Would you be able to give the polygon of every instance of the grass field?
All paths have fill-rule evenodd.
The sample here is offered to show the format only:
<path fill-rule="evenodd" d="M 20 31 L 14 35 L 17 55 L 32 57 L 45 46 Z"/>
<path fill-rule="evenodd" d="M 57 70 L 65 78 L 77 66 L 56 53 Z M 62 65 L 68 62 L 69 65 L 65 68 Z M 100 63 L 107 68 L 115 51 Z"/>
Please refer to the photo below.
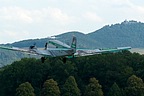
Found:
<path fill-rule="evenodd" d="M 131 51 L 129 52 L 133 52 L 131 53 L 135 52 L 140 54 L 144 54 L 144 48 L 133 48 L 129 50 Z"/>

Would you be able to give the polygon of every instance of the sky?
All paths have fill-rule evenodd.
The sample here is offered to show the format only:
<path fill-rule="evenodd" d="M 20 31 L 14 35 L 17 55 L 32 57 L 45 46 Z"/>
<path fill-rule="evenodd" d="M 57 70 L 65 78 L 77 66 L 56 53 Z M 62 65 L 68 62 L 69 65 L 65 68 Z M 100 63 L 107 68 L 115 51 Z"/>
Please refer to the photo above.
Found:
<path fill-rule="evenodd" d="M 0 0 L 0 44 L 10 43 L 18 41 L 23 40 L 29 39 L 44 38 L 55 35 L 61 34 L 67 32 L 73 31 L 77 31 L 81 32 L 85 34 L 96 31 L 106 25 L 117 24 L 115 23 L 120 23 L 126 20 L 133 20 L 137 21 L 144 22 L 144 0 Z"/>

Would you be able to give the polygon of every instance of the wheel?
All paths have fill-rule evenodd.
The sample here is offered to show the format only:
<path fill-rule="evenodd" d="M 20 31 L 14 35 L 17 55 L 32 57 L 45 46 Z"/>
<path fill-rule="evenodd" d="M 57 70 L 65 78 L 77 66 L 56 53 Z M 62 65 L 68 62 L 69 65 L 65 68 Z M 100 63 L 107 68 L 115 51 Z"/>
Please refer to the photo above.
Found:
<path fill-rule="evenodd" d="M 63 59 L 63 63 L 66 63 L 66 59 L 68 59 L 64 57 Z"/>
<path fill-rule="evenodd" d="M 41 62 L 44 63 L 46 59 L 45 57 L 41 57 Z"/>

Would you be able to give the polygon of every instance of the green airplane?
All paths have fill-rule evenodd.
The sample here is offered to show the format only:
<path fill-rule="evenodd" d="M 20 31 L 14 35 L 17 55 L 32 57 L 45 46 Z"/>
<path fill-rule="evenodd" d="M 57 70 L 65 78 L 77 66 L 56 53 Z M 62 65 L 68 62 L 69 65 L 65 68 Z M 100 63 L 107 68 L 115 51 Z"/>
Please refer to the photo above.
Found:
<path fill-rule="evenodd" d="M 14 47 L 0 46 L 0 49 L 2 49 L 16 51 L 23 52 L 28 54 L 39 55 L 41 56 L 41 61 L 43 62 L 47 59 L 45 58 L 54 57 L 61 57 L 63 58 L 63 62 L 65 63 L 67 58 L 71 58 L 83 56 L 87 56 L 92 55 L 104 53 L 112 53 L 119 52 L 123 50 L 128 50 L 132 48 L 130 47 L 119 47 L 115 48 L 101 49 L 80 49 L 76 47 L 77 43 L 77 40 L 75 36 L 74 35 L 72 41 L 71 46 L 67 45 L 67 44 L 62 42 L 58 40 L 50 40 L 45 44 L 45 48 L 38 48 L 34 45 L 29 47 L 29 48 L 26 49 L 22 48 Z M 48 47 L 49 44 L 53 46 L 54 47 Z"/>

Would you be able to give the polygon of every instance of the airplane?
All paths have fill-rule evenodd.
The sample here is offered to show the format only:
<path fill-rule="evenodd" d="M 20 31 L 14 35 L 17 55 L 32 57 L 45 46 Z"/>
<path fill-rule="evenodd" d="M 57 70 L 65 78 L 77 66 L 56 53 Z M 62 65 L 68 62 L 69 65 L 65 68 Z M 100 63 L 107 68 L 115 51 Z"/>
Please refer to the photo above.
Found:
<path fill-rule="evenodd" d="M 37 48 L 35 43 L 34 45 L 29 47 L 29 49 L 24 49 L 16 47 L 10 47 L 4 46 L 0 46 L 0 49 L 2 49 L 16 51 L 23 52 L 28 54 L 39 55 L 41 56 L 41 60 L 43 64 L 46 59 L 46 58 L 53 57 L 63 57 L 63 62 L 65 63 L 67 58 L 71 58 L 83 56 L 87 56 L 92 55 L 104 53 L 113 53 L 131 49 L 131 47 L 119 47 L 115 48 L 103 49 L 78 49 L 77 46 L 77 39 L 74 35 L 72 41 L 71 46 L 58 40 L 50 40 L 47 42 L 46 43 L 44 48 L 43 49 L 41 48 Z M 48 47 L 48 46 L 50 44 L 54 47 Z"/>

